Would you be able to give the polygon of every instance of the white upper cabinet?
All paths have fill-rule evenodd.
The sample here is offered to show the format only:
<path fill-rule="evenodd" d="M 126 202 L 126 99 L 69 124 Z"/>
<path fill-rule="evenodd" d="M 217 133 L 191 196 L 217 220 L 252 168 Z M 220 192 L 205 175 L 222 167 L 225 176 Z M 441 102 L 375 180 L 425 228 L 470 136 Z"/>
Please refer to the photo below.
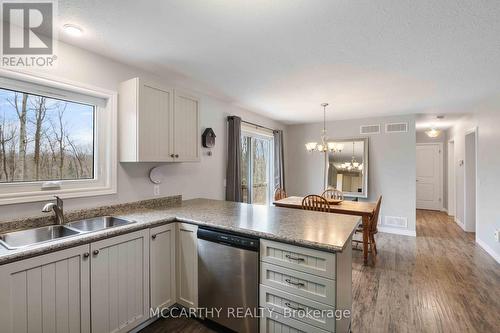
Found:
<path fill-rule="evenodd" d="M 199 102 L 197 98 L 186 93 L 174 91 L 173 89 L 138 78 L 134 78 L 120 84 L 119 99 L 119 132 L 120 162 L 183 162 L 199 160 Z"/>
<path fill-rule="evenodd" d="M 173 149 L 176 161 L 181 161 L 185 162 L 192 161 L 198 161 L 200 148 L 198 140 L 199 140 L 199 101 L 197 98 L 186 93 L 175 90 L 173 138 Z"/>

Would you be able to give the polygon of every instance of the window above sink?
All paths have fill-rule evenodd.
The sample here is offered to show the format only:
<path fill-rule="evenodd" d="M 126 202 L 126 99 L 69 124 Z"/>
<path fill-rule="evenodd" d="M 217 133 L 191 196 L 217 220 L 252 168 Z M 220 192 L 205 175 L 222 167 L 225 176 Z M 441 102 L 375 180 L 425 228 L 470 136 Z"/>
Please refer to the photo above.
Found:
<path fill-rule="evenodd" d="M 0 69 L 0 205 L 45 200 L 49 199 L 55 194 L 68 198 L 100 195 L 116 193 L 116 93 L 100 89 L 67 82 L 37 77 Z"/>

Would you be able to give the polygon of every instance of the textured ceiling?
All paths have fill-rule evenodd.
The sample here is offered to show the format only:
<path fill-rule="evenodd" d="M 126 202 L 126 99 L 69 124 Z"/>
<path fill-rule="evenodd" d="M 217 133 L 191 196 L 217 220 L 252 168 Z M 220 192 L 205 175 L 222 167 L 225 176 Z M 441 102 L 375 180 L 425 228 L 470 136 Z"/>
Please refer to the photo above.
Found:
<path fill-rule="evenodd" d="M 78 39 L 62 35 L 64 41 L 124 62 L 161 74 L 177 73 L 178 77 L 193 82 L 194 87 L 254 111 L 287 123 L 322 121 L 321 102 L 329 102 L 332 106 L 328 111 L 328 120 L 412 113 L 434 113 L 463 112 L 468 104 L 500 91 L 500 1 L 492 0 L 417 0 L 374 1 L 370 0 L 272 0 L 187 0 L 165 1 L 102 0 L 98 1 L 59 0 L 60 25 L 73 22 L 85 29 L 85 35 Z"/>

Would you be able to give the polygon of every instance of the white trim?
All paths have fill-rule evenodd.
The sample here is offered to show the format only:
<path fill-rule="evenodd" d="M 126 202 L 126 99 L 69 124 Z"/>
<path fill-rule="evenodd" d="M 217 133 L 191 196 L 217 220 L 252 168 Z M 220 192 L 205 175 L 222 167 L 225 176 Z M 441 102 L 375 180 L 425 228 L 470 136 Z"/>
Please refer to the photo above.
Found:
<path fill-rule="evenodd" d="M 457 211 L 456 194 L 456 165 L 455 142 L 455 138 L 453 138 L 447 141 L 447 149 L 448 157 L 447 155 L 448 169 L 447 175 L 448 177 L 448 186 L 447 190 L 448 194 L 448 211 L 449 209 L 448 216 L 455 216 Z M 453 145 L 453 149 L 451 161 L 450 160 L 451 149 L 450 148 L 451 145 Z"/>
<path fill-rule="evenodd" d="M 457 223 L 461 228 L 462 229 L 465 231 L 465 227 L 463 223 L 457 218 L 459 217 L 455 217 L 455 223 Z"/>
<path fill-rule="evenodd" d="M 100 166 L 94 165 L 96 178 L 89 180 L 76 180 L 67 182 L 67 185 L 60 190 L 44 191 L 40 190 L 42 182 L 18 183 L 2 184 L 12 190 L 0 194 L 0 205 L 50 200 L 56 194 L 66 198 L 84 197 L 100 195 L 107 195 L 117 193 L 117 92 L 103 89 L 46 75 L 33 75 L 26 71 L 16 71 L 4 69 L 0 69 L 0 78 L 17 81 L 26 82 L 28 87 L 38 86 L 44 89 L 39 93 L 45 93 L 56 98 L 74 98 L 78 100 L 87 98 L 97 104 L 97 109 L 103 110 L 98 116 L 95 137 L 95 150 L 98 157 L 97 161 L 102 162 Z M 105 126 L 104 131 L 97 130 L 100 126 Z M 24 188 L 16 192 L 14 189 Z M 32 184 L 37 184 L 36 190 Z"/>
<path fill-rule="evenodd" d="M 478 189 L 478 125 L 465 131 L 464 138 L 464 184 L 464 191 L 463 195 L 464 203 L 464 217 L 465 222 L 463 226 L 464 231 L 469 232 L 476 232 L 477 228 L 478 214 L 478 198 L 479 194 Z M 474 133 L 474 144 L 475 174 L 475 213 L 474 230 L 467 230 L 466 226 L 467 222 L 467 183 L 466 179 L 467 175 L 467 163 L 466 136 Z M 477 232 L 476 237 L 477 239 Z"/>
<path fill-rule="evenodd" d="M 499 264 L 500 264 L 500 255 L 495 252 L 491 247 L 481 240 L 477 238 L 476 239 L 476 243 L 486 252 Z"/>
<path fill-rule="evenodd" d="M 389 227 L 382 227 L 378 226 L 378 230 L 381 232 L 393 234 L 395 234 L 407 236 L 416 237 L 416 232 L 415 230 L 401 229 Z"/>
<path fill-rule="evenodd" d="M 440 151 L 439 154 L 441 158 L 439 158 L 439 191 L 440 203 L 440 207 L 418 207 L 417 205 L 417 209 L 431 210 L 435 210 L 436 209 L 442 211 L 443 211 L 444 207 L 444 201 L 443 196 L 444 198 L 443 192 L 444 182 L 443 177 L 444 179 L 444 166 L 443 168 L 444 160 L 444 154 L 443 143 L 441 142 L 433 142 L 431 143 L 417 143 L 416 146 L 427 146 L 436 145 L 438 146 Z"/>

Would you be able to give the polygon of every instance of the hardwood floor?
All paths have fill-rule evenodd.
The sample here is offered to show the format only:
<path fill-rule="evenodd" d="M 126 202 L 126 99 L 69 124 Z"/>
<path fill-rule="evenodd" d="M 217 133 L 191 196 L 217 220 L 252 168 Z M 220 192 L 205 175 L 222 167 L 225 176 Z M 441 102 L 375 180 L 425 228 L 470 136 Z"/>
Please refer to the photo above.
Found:
<path fill-rule="evenodd" d="M 376 266 L 364 266 L 362 253 L 354 250 L 353 269 L 353 311 L 352 332 L 500 332 L 500 265 L 475 243 L 473 234 L 464 232 L 444 213 L 428 211 L 417 211 L 417 237 L 411 237 L 380 233 L 376 236 L 378 251 Z M 200 321 L 188 319 L 181 320 L 161 320 L 141 332 L 182 332 L 211 333 L 216 331 L 205 327 Z"/>

